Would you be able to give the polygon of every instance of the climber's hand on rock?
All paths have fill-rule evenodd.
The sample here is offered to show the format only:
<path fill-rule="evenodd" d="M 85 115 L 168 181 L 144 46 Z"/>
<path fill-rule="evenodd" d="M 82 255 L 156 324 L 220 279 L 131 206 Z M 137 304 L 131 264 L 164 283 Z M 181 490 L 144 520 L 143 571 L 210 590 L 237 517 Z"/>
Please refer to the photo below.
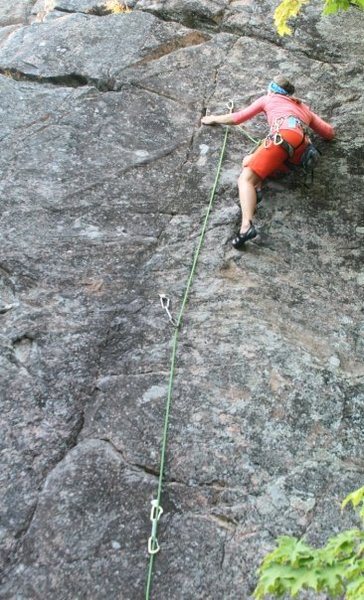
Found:
<path fill-rule="evenodd" d="M 233 117 L 231 113 L 227 113 L 229 114 L 219 115 L 211 115 L 202 117 L 201 122 L 202 124 L 209 125 L 221 124 L 222 125 L 233 125 L 234 121 Z"/>
<path fill-rule="evenodd" d="M 210 116 L 206 116 L 202 117 L 201 122 L 202 124 L 209 125 L 213 125 L 217 123 L 216 119 L 214 115 L 208 115 Z"/>

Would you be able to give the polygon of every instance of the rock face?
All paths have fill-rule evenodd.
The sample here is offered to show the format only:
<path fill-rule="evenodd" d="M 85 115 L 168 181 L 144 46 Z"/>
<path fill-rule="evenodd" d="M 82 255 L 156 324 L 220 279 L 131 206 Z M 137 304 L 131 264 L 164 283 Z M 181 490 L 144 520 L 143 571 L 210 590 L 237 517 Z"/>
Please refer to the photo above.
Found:
<path fill-rule="evenodd" d="M 3 567 L 0 599 L 143 599 L 147 568 L 150 504 L 156 493 L 173 330 L 160 306 L 158 294 L 165 293 L 172 299 L 174 315 L 179 310 L 215 174 L 224 130 L 199 125 L 205 111 L 226 113 L 229 98 L 241 107 L 263 93 L 271 76 L 281 70 L 295 81 L 298 93 L 338 129 L 335 143 L 317 142 L 324 154 L 312 186 L 306 189 L 300 177 L 268 183 L 263 204 L 256 215 L 260 238 L 238 254 L 229 243 L 239 219 L 236 185 L 241 159 L 252 146 L 240 129 L 232 127 L 215 203 L 179 338 L 159 536 L 161 550 L 156 558 L 152 598 L 167 600 L 251 598 L 259 562 L 277 536 L 291 533 L 322 544 L 327 536 L 354 522 L 352 513 L 340 515 L 339 499 L 363 483 L 363 241 L 364 229 L 362 199 L 363 152 L 362 115 L 364 13 L 354 9 L 323 20 L 319 6 L 312 5 L 298 21 L 293 38 L 278 40 L 270 23 L 275 2 L 211 1 L 128 2 L 133 12 L 110 13 L 106 2 L 87 0 L 22 1 L 11 7 L 0 1 L 1 228 L 2 252 L 0 264 L 1 430 L 0 555 Z M 246 124 L 251 135 L 262 136 L 266 129 L 263 117 Z"/>

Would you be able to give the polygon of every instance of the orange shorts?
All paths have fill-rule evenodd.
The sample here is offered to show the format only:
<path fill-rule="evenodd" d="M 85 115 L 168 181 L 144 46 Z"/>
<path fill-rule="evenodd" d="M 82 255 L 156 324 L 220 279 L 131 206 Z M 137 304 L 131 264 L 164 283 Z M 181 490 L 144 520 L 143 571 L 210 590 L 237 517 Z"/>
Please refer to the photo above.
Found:
<path fill-rule="evenodd" d="M 252 155 L 248 162 L 245 166 L 250 167 L 259 178 L 264 179 L 275 172 L 288 172 L 289 170 L 285 163 L 288 157 L 287 152 L 281 145 L 275 145 L 272 140 L 265 148 L 264 141 Z M 295 148 L 299 147 L 295 153 L 292 162 L 298 164 L 299 159 L 307 144 L 302 143 L 304 133 L 299 129 L 284 129 L 279 132 L 284 139 Z"/>

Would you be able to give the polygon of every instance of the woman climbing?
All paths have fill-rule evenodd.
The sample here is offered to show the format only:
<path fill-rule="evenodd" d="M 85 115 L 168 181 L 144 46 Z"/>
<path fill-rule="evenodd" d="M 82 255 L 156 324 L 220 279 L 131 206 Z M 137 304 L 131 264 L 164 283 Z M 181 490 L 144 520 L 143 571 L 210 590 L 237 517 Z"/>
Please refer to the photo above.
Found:
<path fill-rule="evenodd" d="M 238 180 L 239 196 L 242 213 L 242 219 L 240 232 L 231 242 L 236 249 L 241 249 L 247 240 L 255 238 L 257 233 L 252 221 L 256 209 L 257 199 L 257 192 L 265 178 L 277 171 L 287 171 L 285 164 L 287 159 L 294 164 L 299 164 L 301 157 L 310 141 L 303 127 L 308 126 L 325 139 L 331 140 L 335 134 L 333 127 L 311 111 L 309 107 L 301 101 L 293 96 L 295 88 L 284 76 L 279 75 L 269 84 L 267 94 L 259 98 L 248 107 L 237 112 L 223 115 L 213 115 L 202 117 L 202 123 L 206 125 L 222 124 L 237 125 L 248 120 L 259 113 L 265 112 L 271 131 L 254 153 L 245 157 L 242 164 L 243 170 Z"/>

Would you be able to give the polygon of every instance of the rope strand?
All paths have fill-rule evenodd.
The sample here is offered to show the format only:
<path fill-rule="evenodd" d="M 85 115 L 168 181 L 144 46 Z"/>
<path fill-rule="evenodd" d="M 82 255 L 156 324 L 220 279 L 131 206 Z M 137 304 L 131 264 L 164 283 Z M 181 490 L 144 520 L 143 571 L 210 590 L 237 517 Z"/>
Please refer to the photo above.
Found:
<path fill-rule="evenodd" d="M 238 127 L 247 138 L 251 141 L 257 146 L 260 142 L 260 140 L 255 138 L 248 133 L 241 125 L 238 125 Z"/>
<path fill-rule="evenodd" d="M 164 424 L 161 449 L 161 454 L 159 475 L 157 497 L 155 504 L 156 508 L 160 507 L 160 502 L 162 493 L 167 444 L 168 430 L 174 378 L 179 330 L 181 326 L 185 309 L 188 301 L 190 291 L 195 273 L 198 260 L 205 236 L 208 222 L 212 207 L 221 171 L 221 168 L 225 152 L 229 128 L 228 126 L 226 129 L 217 169 L 215 179 L 211 193 L 210 199 L 201 231 L 198 244 L 194 256 L 192 265 L 186 287 L 173 336 L 168 389 L 165 410 Z M 146 586 L 146 591 L 145 600 L 149 600 L 151 591 L 153 572 L 154 557 L 159 548 L 157 537 L 158 518 L 155 517 L 153 525 L 153 537 L 150 539 L 152 552 L 150 553 Z M 231 113 L 234 105 L 230 101 L 229 107 Z"/>

